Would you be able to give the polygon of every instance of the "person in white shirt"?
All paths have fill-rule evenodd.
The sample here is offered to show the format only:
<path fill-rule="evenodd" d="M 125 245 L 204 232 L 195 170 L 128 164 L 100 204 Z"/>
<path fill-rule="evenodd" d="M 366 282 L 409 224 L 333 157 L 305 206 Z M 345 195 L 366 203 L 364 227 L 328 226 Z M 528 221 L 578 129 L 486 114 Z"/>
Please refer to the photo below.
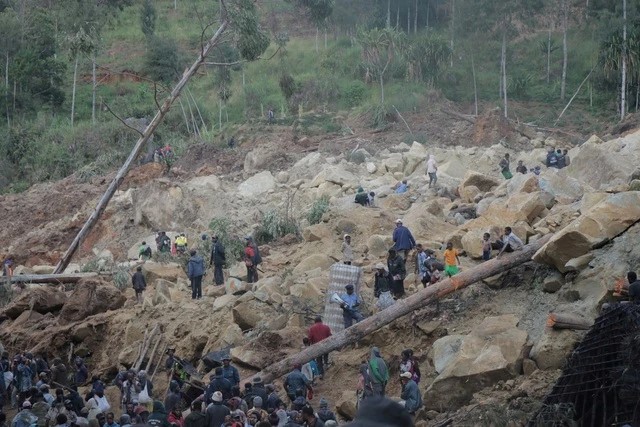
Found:
<path fill-rule="evenodd" d="M 505 227 L 504 234 L 502 239 L 503 245 L 498 255 L 499 256 L 504 252 L 512 252 L 516 250 L 521 250 L 524 245 L 523 241 L 515 235 L 510 227 Z"/>
<path fill-rule="evenodd" d="M 427 173 L 429 177 L 429 188 L 430 188 L 436 184 L 437 180 L 437 172 L 438 168 L 436 160 L 434 155 L 430 155 L 428 160 L 427 163 Z"/>

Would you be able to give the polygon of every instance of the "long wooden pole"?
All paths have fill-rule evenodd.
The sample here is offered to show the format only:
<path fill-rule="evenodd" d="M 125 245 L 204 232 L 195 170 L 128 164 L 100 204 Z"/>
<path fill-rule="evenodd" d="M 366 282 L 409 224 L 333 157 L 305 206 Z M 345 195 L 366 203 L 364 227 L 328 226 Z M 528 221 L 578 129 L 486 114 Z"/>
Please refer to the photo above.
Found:
<path fill-rule="evenodd" d="M 354 343 L 397 319 L 425 306 L 432 302 L 467 286 L 505 271 L 531 260 L 532 256 L 551 238 L 550 234 L 526 246 L 522 250 L 488 261 L 428 287 L 416 293 L 405 299 L 398 300 L 390 307 L 330 337 L 295 354 L 265 368 L 253 376 L 268 382 L 291 371 L 296 364 L 303 364 L 320 356 L 339 349 L 346 345 Z"/>
<path fill-rule="evenodd" d="M 61 283 L 74 283 L 86 278 L 100 277 L 100 274 L 96 273 L 70 273 L 68 274 L 40 274 L 18 275 L 13 275 L 10 279 L 6 277 L 0 277 L 0 283 L 4 283 L 8 282 L 13 283 L 52 283 L 56 284 Z"/>
<path fill-rule="evenodd" d="M 206 45 L 204 45 L 198 57 L 191 66 L 184 73 L 180 80 L 173 89 L 169 97 L 165 100 L 152 120 L 146 128 L 132 150 L 129 156 L 112 181 L 104 194 L 99 201 L 96 207 L 77 235 L 57 265 L 54 273 L 58 274 L 63 272 L 70 262 L 73 256 L 92 229 L 98 221 L 115 192 L 126 176 L 134 161 L 138 156 L 145 145 L 170 109 L 174 101 L 179 97 L 181 92 L 189 80 L 196 72 L 199 67 L 204 63 L 207 56 L 210 52 L 219 42 L 223 33 L 227 29 L 229 22 L 225 14 L 219 28 L 211 38 Z"/>

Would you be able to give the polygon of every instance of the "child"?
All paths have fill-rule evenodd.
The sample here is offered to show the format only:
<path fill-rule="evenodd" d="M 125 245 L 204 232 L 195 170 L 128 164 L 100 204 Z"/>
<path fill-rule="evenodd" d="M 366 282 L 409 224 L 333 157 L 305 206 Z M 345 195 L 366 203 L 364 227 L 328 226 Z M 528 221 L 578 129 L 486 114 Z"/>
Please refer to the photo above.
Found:
<path fill-rule="evenodd" d="M 489 233 L 485 233 L 483 234 L 482 247 L 482 252 L 483 250 L 482 258 L 485 262 L 491 258 L 491 250 L 492 248 L 490 240 L 490 235 Z"/>
<path fill-rule="evenodd" d="M 458 255 L 458 251 L 453 248 L 452 242 L 448 242 L 446 248 L 444 252 L 445 268 L 445 274 L 450 277 L 451 277 L 459 272 L 459 267 L 460 261 Z"/>
<path fill-rule="evenodd" d="M 353 250 L 351 244 L 351 237 L 349 234 L 345 234 L 343 238 L 342 249 L 343 260 L 344 264 L 349 265 L 351 265 L 353 260 Z"/>

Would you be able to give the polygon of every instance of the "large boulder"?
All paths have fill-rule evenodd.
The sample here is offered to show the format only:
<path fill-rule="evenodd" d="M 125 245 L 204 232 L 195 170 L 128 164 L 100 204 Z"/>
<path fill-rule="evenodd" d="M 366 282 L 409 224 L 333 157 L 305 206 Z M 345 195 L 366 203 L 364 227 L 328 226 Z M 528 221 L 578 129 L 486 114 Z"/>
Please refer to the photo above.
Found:
<path fill-rule="evenodd" d="M 125 294 L 112 285 L 108 283 L 92 279 L 84 279 L 79 282 L 63 307 L 60 314 L 60 319 L 63 323 L 83 320 L 90 316 L 112 310 L 120 309 L 124 304 L 126 300 Z"/>
<path fill-rule="evenodd" d="M 206 176 L 202 176 L 194 178 L 184 183 L 184 187 L 188 190 L 200 195 L 210 194 L 221 190 L 222 186 L 220 179 L 215 175 L 210 175 Z"/>
<path fill-rule="evenodd" d="M 538 367 L 543 370 L 562 369 L 565 365 L 568 357 L 581 338 L 581 335 L 575 331 L 569 330 L 555 330 L 547 328 L 544 333 L 535 343 L 530 353 L 530 358 L 535 361 Z"/>
<path fill-rule="evenodd" d="M 254 175 L 243 182 L 238 187 L 238 192 L 244 197 L 251 198 L 263 195 L 276 187 L 276 181 L 270 171 L 264 171 Z"/>
<path fill-rule="evenodd" d="M 152 298 L 152 302 L 153 306 L 170 303 L 172 300 L 170 290 L 170 286 L 171 282 L 161 279 L 155 282 L 155 289 Z"/>
<path fill-rule="evenodd" d="M 576 220 L 555 234 L 533 257 L 535 261 L 553 265 L 561 272 L 568 271 L 566 264 L 572 259 L 584 255 L 594 248 L 601 246 L 626 230 L 640 219 L 640 192 L 625 192 L 610 195 L 584 213 Z"/>
<path fill-rule="evenodd" d="M 405 162 L 404 173 L 408 176 L 414 173 L 419 166 L 426 160 L 427 156 L 427 151 L 424 145 L 414 141 L 411 146 L 410 150 L 404 154 Z"/>
<path fill-rule="evenodd" d="M 472 171 L 468 171 L 459 187 L 460 188 L 468 187 L 473 186 L 477 187 L 481 192 L 487 192 L 500 185 L 500 181 L 498 178 L 482 174 L 482 173 Z"/>
<path fill-rule="evenodd" d="M 302 230 L 302 235 L 305 241 L 308 242 L 327 240 L 331 238 L 331 233 L 328 226 L 322 222 L 318 224 L 312 225 L 307 227 Z"/>
<path fill-rule="evenodd" d="M 488 317 L 467 335 L 463 339 L 459 349 L 443 368 L 441 372 L 426 391 L 424 401 L 428 409 L 438 409 L 444 407 L 452 409 L 468 403 L 474 393 L 499 381 L 512 378 L 520 372 L 523 355 L 523 349 L 527 342 L 528 335 L 526 331 L 517 328 L 518 318 L 513 315 L 504 315 L 496 317 Z"/>
<path fill-rule="evenodd" d="M 615 140 L 604 143 L 600 143 L 590 140 L 580 146 L 579 149 L 571 151 L 571 161 L 569 166 L 564 171 L 570 176 L 577 179 L 582 182 L 597 190 L 617 182 L 627 183 L 632 174 L 635 170 L 637 165 L 636 158 L 622 151 L 621 145 L 625 143 L 619 140 Z M 628 136 L 632 146 L 634 136 Z M 637 140 L 635 144 L 637 148 Z"/>
<path fill-rule="evenodd" d="M 250 300 L 248 301 L 241 302 L 232 308 L 233 320 L 243 331 L 254 329 L 259 324 L 262 319 L 267 319 L 273 309 L 269 309 L 269 306 L 256 300 Z"/>
<path fill-rule="evenodd" d="M 526 174 L 516 173 L 511 180 L 506 181 L 507 190 L 507 194 L 522 193 L 520 192 L 529 193 L 535 192 L 540 190 L 539 179 L 535 174 Z"/>
<path fill-rule="evenodd" d="M 538 181 L 540 189 L 552 195 L 561 203 L 568 204 L 580 199 L 585 193 L 584 186 L 577 179 L 573 178 L 562 171 L 557 171 L 554 169 L 550 169 L 540 176 Z"/>
<path fill-rule="evenodd" d="M 32 310 L 42 314 L 59 311 L 63 306 L 67 299 L 64 292 L 56 288 L 45 286 L 28 289 L 24 291 L 16 298 L 8 304 L 4 310 L 4 314 L 10 318 L 14 319 L 24 312 Z"/>
<path fill-rule="evenodd" d="M 336 402 L 335 407 L 336 412 L 343 418 L 348 421 L 354 420 L 357 410 L 354 397 L 353 392 L 348 391 L 344 391 L 340 397 Z"/>
<path fill-rule="evenodd" d="M 442 373 L 446 367 L 455 357 L 459 351 L 465 336 L 463 335 L 447 335 L 433 342 L 431 355 L 436 373 Z"/>
<path fill-rule="evenodd" d="M 378 235 L 371 235 L 367 240 L 367 246 L 369 255 L 378 258 L 385 256 L 388 252 L 388 249 L 392 247 L 393 245 L 392 237 L 390 235 L 386 236 Z"/>
<path fill-rule="evenodd" d="M 180 264 L 172 262 L 166 263 L 160 263 L 151 261 L 147 261 L 142 266 L 142 270 L 145 275 L 147 282 L 152 283 L 159 279 L 163 279 L 175 283 L 180 279 L 187 280 L 187 277 L 182 266 Z"/>
<path fill-rule="evenodd" d="M 244 281 L 243 281 L 236 277 L 228 277 L 225 282 L 225 290 L 227 294 L 236 295 L 240 295 L 248 291 L 252 288 L 252 285 Z"/>
<path fill-rule="evenodd" d="M 328 270 L 330 266 L 336 262 L 332 258 L 324 254 L 316 253 L 305 258 L 294 268 L 293 273 L 296 275 L 300 275 L 317 268 L 321 268 L 323 270 Z"/>
<path fill-rule="evenodd" d="M 317 187 L 324 183 L 330 183 L 340 187 L 347 186 L 355 188 L 360 180 L 354 174 L 346 170 L 341 166 L 332 166 L 324 169 L 318 174 L 314 178 L 309 185 L 310 188 Z"/>
<path fill-rule="evenodd" d="M 382 161 L 383 165 L 386 171 L 392 173 L 392 174 L 396 172 L 403 173 L 405 165 L 405 161 L 401 153 L 393 153 L 387 158 Z"/>

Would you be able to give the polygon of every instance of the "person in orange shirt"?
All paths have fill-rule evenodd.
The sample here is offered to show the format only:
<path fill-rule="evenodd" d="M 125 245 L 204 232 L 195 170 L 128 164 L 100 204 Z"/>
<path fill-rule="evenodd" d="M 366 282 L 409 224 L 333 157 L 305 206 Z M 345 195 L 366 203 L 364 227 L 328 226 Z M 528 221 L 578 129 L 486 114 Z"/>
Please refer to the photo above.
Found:
<path fill-rule="evenodd" d="M 448 242 L 446 248 L 444 252 L 445 270 L 445 274 L 450 277 L 458 273 L 459 271 L 460 259 L 459 261 L 458 251 L 453 248 L 452 242 Z"/>

